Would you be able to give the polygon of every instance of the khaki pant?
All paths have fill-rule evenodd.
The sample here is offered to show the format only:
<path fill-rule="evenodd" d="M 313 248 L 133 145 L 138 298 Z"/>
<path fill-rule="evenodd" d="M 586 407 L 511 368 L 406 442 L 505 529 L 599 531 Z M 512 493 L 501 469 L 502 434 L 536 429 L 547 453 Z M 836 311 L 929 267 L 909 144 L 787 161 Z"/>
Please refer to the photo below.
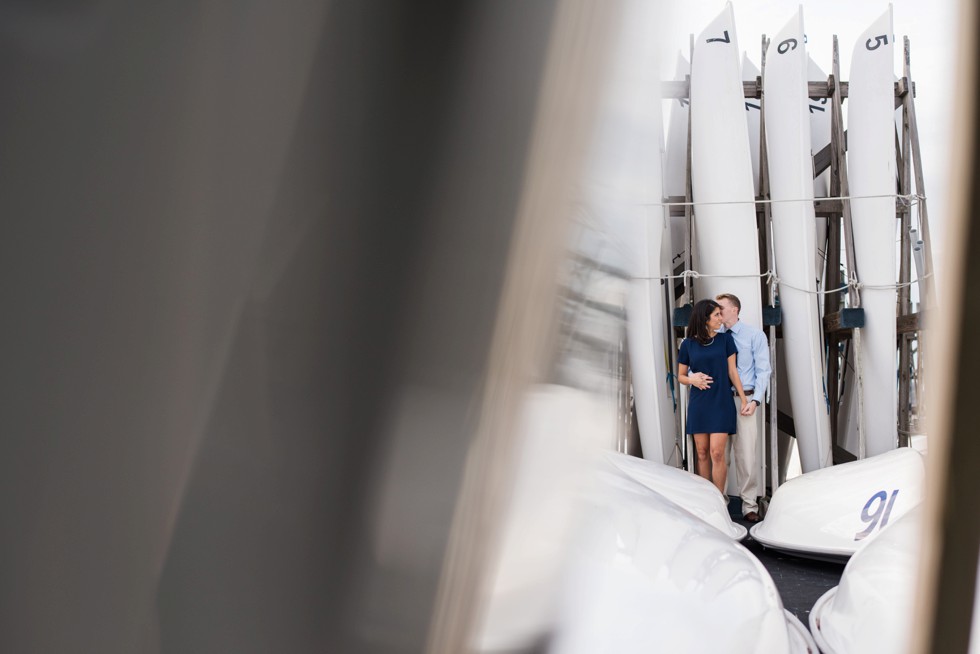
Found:
<path fill-rule="evenodd" d="M 742 500 L 742 516 L 750 512 L 758 512 L 757 498 L 761 495 L 758 475 L 757 444 L 760 420 L 764 409 L 760 405 L 752 416 L 743 416 L 739 413 L 737 419 L 737 432 L 732 441 L 732 450 L 736 483 L 738 494 Z M 733 398 L 737 410 L 741 410 L 741 400 L 737 397 Z"/>

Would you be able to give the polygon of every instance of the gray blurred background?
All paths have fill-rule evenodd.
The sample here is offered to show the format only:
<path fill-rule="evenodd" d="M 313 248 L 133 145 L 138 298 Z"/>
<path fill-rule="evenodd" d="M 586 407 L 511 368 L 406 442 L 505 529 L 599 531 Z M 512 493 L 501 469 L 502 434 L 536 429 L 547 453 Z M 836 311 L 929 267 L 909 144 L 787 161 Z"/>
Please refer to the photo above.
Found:
<path fill-rule="evenodd" d="M 0 3 L 0 302 L 3 329 L 0 362 L 0 652 L 413 652 L 426 648 L 464 468 L 484 407 L 491 347 L 513 253 L 550 44 L 561 29 L 587 38 L 597 10 L 581 10 L 560 22 L 555 1 L 386 2 L 379 0 L 130 3 L 114 0 Z M 586 99 L 594 92 L 587 77 L 575 85 L 587 55 L 557 75 Z M 560 121 L 553 136 L 575 153 L 582 123 Z M 552 189 L 566 189 L 571 165 L 556 158 Z M 533 320 L 549 325 L 555 308 L 545 302 Z M 550 238 L 546 264 L 565 246 Z"/>

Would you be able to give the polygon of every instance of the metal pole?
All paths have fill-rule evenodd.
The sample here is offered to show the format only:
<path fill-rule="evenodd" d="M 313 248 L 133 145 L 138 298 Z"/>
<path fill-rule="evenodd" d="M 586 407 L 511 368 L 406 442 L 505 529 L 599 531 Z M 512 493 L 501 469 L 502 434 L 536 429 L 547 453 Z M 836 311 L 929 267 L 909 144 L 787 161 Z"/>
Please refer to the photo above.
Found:
<path fill-rule="evenodd" d="M 839 64 L 839 49 L 837 35 L 833 36 L 833 76 L 834 82 L 832 108 L 832 124 L 836 145 L 834 156 L 837 160 L 842 201 L 842 218 L 849 287 L 848 292 L 849 305 L 853 308 L 860 308 L 860 295 L 856 285 L 858 278 L 854 247 L 850 208 L 849 195 L 842 116 L 842 100 Z M 863 367 L 861 361 L 861 348 L 862 332 L 859 327 L 852 330 L 852 340 L 854 353 L 858 419 L 858 436 L 859 446 L 858 458 L 863 459 L 866 455 L 866 435 L 864 427 L 863 388 Z"/>
<path fill-rule="evenodd" d="M 910 399 L 911 383 L 911 334 L 900 334 L 899 339 L 899 385 L 898 408 L 898 442 L 900 447 L 908 446 L 910 441 L 911 413 Z M 902 204 L 900 216 L 900 233 L 901 237 L 898 300 L 897 315 L 905 315 L 911 314 L 911 295 L 910 288 L 912 256 L 911 207 L 907 202 Z M 903 100 L 903 111 L 901 141 L 896 143 L 896 154 L 900 165 L 899 190 L 900 195 L 908 195 L 911 191 L 911 140 L 909 118 L 906 104 Z M 907 75 L 904 79 L 906 94 L 910 93 L 910 81 Z M 908 61 L 909 41 L 905 39 L 905 61 Z"/>
<path fill-rule="evenodd" d="M 768 406 L 769 424 L 769 452 L 770 462 L 769 469 L 772 494 L 776 491 L 779 485 L 778 427 L 777 420 L 778 412 L 777 395 L 776 326 L 770 326 L 768 332 L 771 368 L 772 370 L 769 387 L 770 394 Z M 766 101 L 765 94 L 761 92 L 760 107 L 760 195 L 763 200 L 769 198 L 768 161 L 765 121 L 766 111 Z M 763 221 L 762 227 L 766 237 L 767 247 L 765 251 L 767 270 L 776 273 L 776 265 L 773 246 L 771 204 L 764 202 L 762 206 Z M 769 39 L 762 35 L 761 71 L 762 89 L 764 87 Z M 766 459 L 765 438 L 761 438 L 760 466 L 758 472 L 761 476 L 763 489 L 765 488 L 766 468 Z M 773 277 L 769 277 L 767 290 L 770 306 L 775 306 L 776 290 Z M 763 406 L 763 417 L 767 409 Z"/>

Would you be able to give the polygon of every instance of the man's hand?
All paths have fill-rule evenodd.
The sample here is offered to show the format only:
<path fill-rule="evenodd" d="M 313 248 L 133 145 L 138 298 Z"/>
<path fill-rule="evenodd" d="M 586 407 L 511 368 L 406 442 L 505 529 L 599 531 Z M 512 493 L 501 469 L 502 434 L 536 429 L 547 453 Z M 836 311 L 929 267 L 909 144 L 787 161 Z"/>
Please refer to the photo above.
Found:
<path fill-rule="evenodd" d="M 741 415 L 750 417 L 754 415 L 757 405 L 755 402 L 750 400 L 744 405 L 742 407 L 740 411 Z"/>

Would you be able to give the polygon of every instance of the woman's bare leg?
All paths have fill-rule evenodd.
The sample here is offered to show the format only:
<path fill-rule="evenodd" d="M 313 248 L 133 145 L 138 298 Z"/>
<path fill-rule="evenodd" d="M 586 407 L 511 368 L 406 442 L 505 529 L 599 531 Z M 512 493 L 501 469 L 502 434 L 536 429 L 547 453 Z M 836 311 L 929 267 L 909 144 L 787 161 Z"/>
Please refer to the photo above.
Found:
<path fill-rule="evenodd" d="M 727 477 L 727 463 L 725 458 L 728 434 L 722 433 L 712 433 L 709 437 L 709 454 L 711 462 L 711 476 L 710 480 L 714 483 L 721 493 L 727 497 L 726 489 Z"/>
<path fill-rule="evenodd" d="M 709 457 L 709 435 L 706 433 L 693 435 L 696 452 L 696 470 L 697 474 L 707 480 L 711 481 L 711 461 Z"/>

